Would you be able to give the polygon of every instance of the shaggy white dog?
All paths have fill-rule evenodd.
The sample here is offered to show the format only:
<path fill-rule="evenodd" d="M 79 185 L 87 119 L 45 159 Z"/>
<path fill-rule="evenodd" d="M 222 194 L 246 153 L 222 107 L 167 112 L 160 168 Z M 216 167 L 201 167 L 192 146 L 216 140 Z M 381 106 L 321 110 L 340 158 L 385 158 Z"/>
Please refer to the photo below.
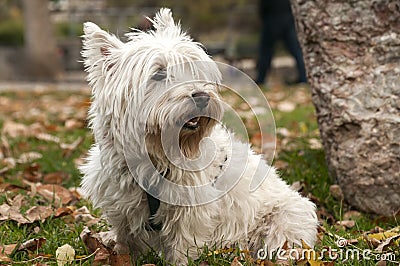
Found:
<path fill-rule="evenodd" d="M 222 77 L 215 62 L 210 59 L 198 43 L 193 42 L 189 36 L 182 32 L 179 24 L 175 24 L 169 9 L 161 9 L 152 22 L 155 30 L 144 32 L 135 30 L 126 36 L 130 39 L 126 44 L 89 21 L 84 24 L 83 58 L 93 95 L 89 116 L 96 144 L 91 148 L 87 162 L 81 168 L 83 175 L 82 187 L 86 197 L 92 200 L 95 207 L 101 208 L 116 237 L 117 249 L 121 252 L 124 246 L 130 248 L 131 252 L 145 252 L 150 247 L 165 253 L 166 258 L 179 264 L 184 264 L 187 256 L 196 256 L 196 247 L 218 244 L 229 245 L 237 244 L 255 252 L 261 248 L 278 248 L 286 242 L 301 245 L 301 239 L 312 246 L 316 239 L 317 221 L 314 204 L 302 197 L 277 176 L 275 169 L 269 166 L 245 144 L 238 141 L 219 123 L 224 109 L 217 92 Z M 254 191 L 250 191 L 254 181 L 259 183 Z"/>

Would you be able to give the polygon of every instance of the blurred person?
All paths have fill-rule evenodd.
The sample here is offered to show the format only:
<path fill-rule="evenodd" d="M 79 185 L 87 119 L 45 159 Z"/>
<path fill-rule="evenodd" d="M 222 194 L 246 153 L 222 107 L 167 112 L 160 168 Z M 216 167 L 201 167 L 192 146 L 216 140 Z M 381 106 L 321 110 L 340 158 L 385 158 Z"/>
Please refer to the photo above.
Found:
<path fill-rule="evenodd" d="M 300 45 L 297 38 L 294 17 L 293 17 L 289 0 L 259 0 L 259 14 L 262 21 L 262 29 L 260 39 L 259 56 L 257 64 L 257 74 L 256 83 L 260 85 L 264 83 L 267 75 L 271 68 L 271 63 L 274 51 L 274 47 L 278 40 L 282 40 L 286 48 L 295 59 L 298 75 L 297 79 L 289 81 L 288 79 L 284 81 L 289 85 L 307 82 L 306 72 Z"/>

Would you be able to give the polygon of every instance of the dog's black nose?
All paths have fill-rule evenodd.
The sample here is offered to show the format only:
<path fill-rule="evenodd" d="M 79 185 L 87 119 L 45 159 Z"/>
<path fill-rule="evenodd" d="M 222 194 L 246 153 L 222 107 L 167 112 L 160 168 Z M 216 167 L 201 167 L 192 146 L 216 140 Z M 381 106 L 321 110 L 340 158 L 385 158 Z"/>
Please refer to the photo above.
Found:
<path fill-rule="evenodd" d="M 209 94 L 205 92 L 196 92 L 192 94 L 192 97 L 197 107 L 201 109 L 205 108 L 208 105 L 210 98 Z"/>

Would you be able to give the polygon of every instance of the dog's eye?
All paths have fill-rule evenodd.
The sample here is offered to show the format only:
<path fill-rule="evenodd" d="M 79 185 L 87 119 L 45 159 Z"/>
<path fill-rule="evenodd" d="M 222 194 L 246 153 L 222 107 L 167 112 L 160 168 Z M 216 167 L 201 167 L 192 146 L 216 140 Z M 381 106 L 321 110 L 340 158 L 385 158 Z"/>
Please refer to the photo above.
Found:
<path fill-rule="evenodd" d="M 167 72 L 165 68 L 158 70 L 152 77 L 152 79 L 156 81 L 160 81 L 166 78 L 167 74 Z"/>

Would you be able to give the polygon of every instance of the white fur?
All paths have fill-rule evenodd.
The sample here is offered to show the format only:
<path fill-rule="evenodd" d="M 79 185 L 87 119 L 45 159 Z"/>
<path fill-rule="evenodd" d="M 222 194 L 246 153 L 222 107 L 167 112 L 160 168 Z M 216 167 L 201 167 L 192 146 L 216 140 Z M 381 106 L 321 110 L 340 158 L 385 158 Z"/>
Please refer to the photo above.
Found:
<path fill-rule="evenodd" d="M 93 90 L 93 102 L 89 112 L 89 116 L 96 143 L 91 149 L 86 164 L 81 167 L 83 176 L 82 186 L 85 196 L 91 199 L 95 207 L 101 208 L 116 235 L 118 243 L 129 246 L 132 252 L 145 252 L 149 246 L 164 252 L 167 258 L 181 265 L 186 261 L 186 254 L 196 256 L 196 246 L 210 245 L 222 243 L 229 245 L 237 244 L 255 251 L 265 246 L 270 249 L 280 247 L 287 240 L 292 244 L 300 245 L 302 240 L 312 246 L 316 239 L 317 221 L 314 204 L 302 197 L 277 176 L 275 169 L 271 168 L 245 144 L 233 139 L 232 134 L 217 124 L 204 129 L 204 133 L 188 133 L 187 141 L 182 148 L 188 157 L 196 157 L 200 145 L 205 151 L 212 150 L 201 139 L 208 137 L 217 147 L 212 164 L 200 171 L 182 170 L 171 162 L 164 153 L 158 152 L 159 145 L 146 137 L 150 134 L 159 135 L 161 127 L 171 128 L 194 108 L 190 99 L 193 92 L 204 91 L 211 97 L 207 115 L 213 115 L 217 119 L 222 116 L 222 108 L 218 102 L 217 83 L 221 81 L 220 73 L 215 63 L 208 57 L 199 44 L 195 43 L 174 22 L 169 9 L 161 9 L 153 21 L 155 30 L 148 32 L 135 31 L 128 34 L 129 41 L 124 43 L 114 36 L 107 33 L 91 22 L 84 23 L 84 44 L 82 52 L 89 82 Z M 159 173 L 169 170 L 168 179 L 180 185 L 200 185 L 213 181 L 216 188 L 222 190 L 229 185 L 229 180 L 217 177 L 224 173 L 228 175 L 243 172 L 242 178 L 225 196 L 206 204 L 194 206 L 179 206 L 162 202 L 153 220 L 162 223 L 162 231 L 146 230 L 150 214 L 145 192 L 137 182 L 154 182 L 149 155 Z M 206 87 L 198 84 L 174 87 L 177 77 L 183 78 L 184 73 L 201 80 L 211 81 Z M 254 174 L 268 176 L 255 192 L 248 192 Z M 165 80 L 156 82 L 150 79 L 160 69 L 167 69 Z M 167 195 L 174 191 L 161 191 Z"/>

